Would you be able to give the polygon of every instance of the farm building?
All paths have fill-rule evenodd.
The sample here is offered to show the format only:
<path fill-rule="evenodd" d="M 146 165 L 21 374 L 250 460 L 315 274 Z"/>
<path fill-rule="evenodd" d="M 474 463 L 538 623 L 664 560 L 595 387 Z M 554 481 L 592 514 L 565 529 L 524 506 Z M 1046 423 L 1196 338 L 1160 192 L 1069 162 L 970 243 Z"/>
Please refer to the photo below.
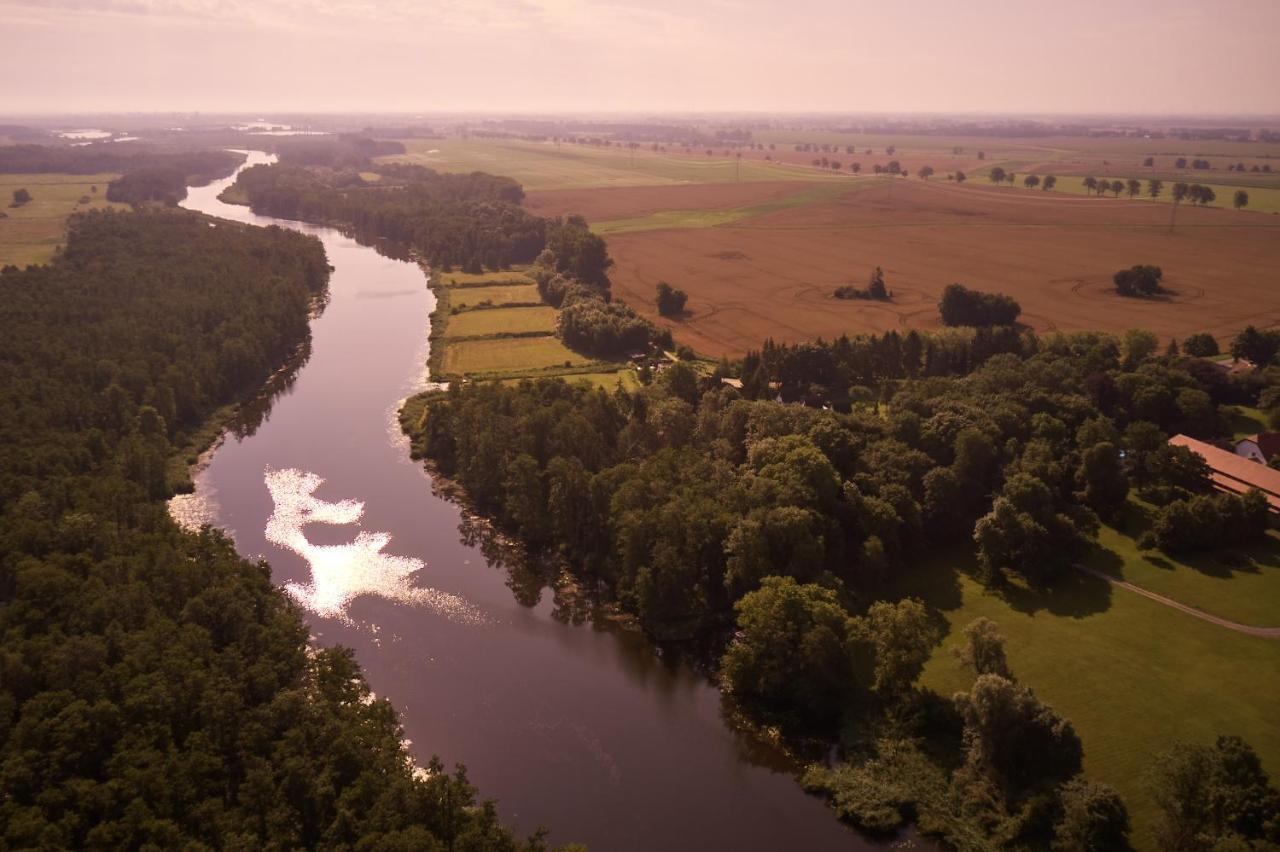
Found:
<path fill-rule="evenodd" d="M 1272 515 L 1280 515 L 1280 472 L 1237 454 L 1187 436 L 1179 434 L 1170 439 L 1170 445 L 1185 447 L 1203 457 L 1210 468 L 1210 480 L 1218 490 L 1242 495 L 1252 489 L 1260 490 L 1266 498 Z"/>
<path fill-rule="evenodd" d="M 1280 432 L 1267 432 L 1248 436 L 1237 441 L 1234 446 L 1236 454 L 1240 456 L 1262 464 L 1267 464 L 1280 453 Z"/>

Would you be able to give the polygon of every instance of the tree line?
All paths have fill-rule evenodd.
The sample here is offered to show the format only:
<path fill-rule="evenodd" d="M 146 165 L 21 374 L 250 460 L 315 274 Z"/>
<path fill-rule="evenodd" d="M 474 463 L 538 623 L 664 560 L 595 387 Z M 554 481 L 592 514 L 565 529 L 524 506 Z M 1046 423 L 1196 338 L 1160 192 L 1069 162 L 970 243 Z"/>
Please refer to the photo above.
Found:
<path fill-rule="evenodd" d="M 180 171 L 190 185 L 202 185 L 231 174 L 245 159 L 243 154 L 222 150 L 171 151 L 130 145 L 72 147 L 24 144 L 0 147 L 0 173 L 40 173 L 95 174 L 106 172 L 128 173 L 145 168 L 163 167 Z"/>
<path fill-rule="evenodd" d="M 524 194 L 518 182 L 484 173 L 448 174 L 417 166 L 392 164 L 369 166 L 381 179 L 367 182 L 357 171 L 280 164 L 254 166 L 241 172 L 235 186 L 245 193 L 253 211 L 283 218 L 328 222 L 398 242 L 417 250 L 437 271 L 497 269 L 533 261 L 546 243 L 546 224 L 542 218 L 530 215 L 518 205 Z"/>
<path fill-rule="evenodd" d="M 184 448 L 217 409 L 254 392 L 307 337 L 309 308 L 325 291 L 329 269 L 319 241 L 282 229 L 241 226 L 181 211 L 160 210 L 137 213 L 100 212 L 72 218 L 66 250 L 50 265 L 0 271 L 0 649 L 0 842 L 8 848 L 338 848 L 541 850 L 541 838 L 519 842 L 502 829 L 461 768 L 451 774 L 436 760 L 416 774 L 406 757 L 394 708 L 372 695 L 350 650 L 312 647 L 298 609 L 273 586 L 268 565 L 239 558 L 231 541 L 217 531 L 181 532 L 162 503 L 185 472 Z"/>

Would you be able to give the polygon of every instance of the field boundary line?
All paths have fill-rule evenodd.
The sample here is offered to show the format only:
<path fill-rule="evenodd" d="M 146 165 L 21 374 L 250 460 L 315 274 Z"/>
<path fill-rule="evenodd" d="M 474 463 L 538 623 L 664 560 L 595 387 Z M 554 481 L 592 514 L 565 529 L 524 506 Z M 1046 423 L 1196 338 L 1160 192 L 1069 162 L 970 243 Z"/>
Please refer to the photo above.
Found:
<path fill-rule="evenodd" d="M 1280 627 L 1257 627 L 1236 622 L 1210 614 L 1134 584 L 1111 576 L 1099 570 L 1083 565 L 1076 565 L 1079 570 L 1104 580 L 1114 586 L 1120 587 L 1159 603 L 1200 619 L 1237 632 L 1262 638 L 1280 639 Z"/>

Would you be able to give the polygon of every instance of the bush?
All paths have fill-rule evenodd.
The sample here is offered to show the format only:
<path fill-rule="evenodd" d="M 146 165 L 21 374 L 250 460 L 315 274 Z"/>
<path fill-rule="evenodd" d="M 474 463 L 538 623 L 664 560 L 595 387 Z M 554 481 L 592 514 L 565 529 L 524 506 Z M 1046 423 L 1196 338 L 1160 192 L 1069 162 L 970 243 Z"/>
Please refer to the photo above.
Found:
<path fill-rule="evenodd" d="M 672 288 L 666 281 L 660 281 L 656 286 L 657 294 L 656 301 L 660 316 L 674 316 L 679 314 L 684 310 L 688 297 L 684 291 Z"/>
<path fill-rule="evenodd" d="M 1197 333 L 1187 337 L 1182 346 L 1182 351 L 1187 355 L 1195 357 L 1212 357 L 1220 354 L 1220 349 L 1216 339 L 1209 333 Z"/>
<path fill-rule="evenodd" d="M 969 289 L 958 283 L 952 283 L 945 288 L 939 306 L 943 324 L 950 326 L 988 326 L 1011 325 L 1015 323 L 1021 311 L 1020 305 L 1012 298 L 1003 294 L 991 294 Z"/>
<path fill-rule="evenodd" d="M 1137 297 L 1152 296 L 1164 291 L 1161 284 L 1162 276 L 1162 271 L 1160 267 L 1151 265 L 1134 265 L 1128 269 L 1117 271 L 1113 277 L 1117 292 L 1122 296 Z"/>

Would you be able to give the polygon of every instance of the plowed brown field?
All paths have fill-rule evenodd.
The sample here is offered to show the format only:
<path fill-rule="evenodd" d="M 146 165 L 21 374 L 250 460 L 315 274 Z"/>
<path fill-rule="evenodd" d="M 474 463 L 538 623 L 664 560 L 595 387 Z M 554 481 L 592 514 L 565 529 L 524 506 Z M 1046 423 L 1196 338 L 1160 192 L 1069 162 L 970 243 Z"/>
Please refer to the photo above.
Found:
<path fill-rule="evenodd" d="M 1060 196 L 933 181 L 889 180 L 834 200 L 771 213 L 720 227 L 616 234 L 609 237 L 615 293 L 649 318 L 674 328 L 678 340 L 707 355 L 740 354 L 768 338 L 795 341 L 860 332 L 939 326 L 936 303 L 946 284 L 956 281 L 981 290 L 1008 293 L 1022 304 L 1024 322 L 1040 331 L 1150 329 L 1167 339 L 1205 330 L 1225 339 L 1250 322 L 1260 326 L 1280 324 L 1280 216 L 1180 206 L 1175 233 L 1168 232 L 1170 207 L 1149 202 Z M 1170 295 L 1148 301 L 1119 297 L 1110 284 L 1115 270 L 1137 263 L 1157 264 L 1163 268 Z M 843 282 L 863 283 L 876 265 L 883 267 L 893 299 L 886 303 L 836 300 L 831 291 Z M 653 289 L 661 279 L 689 293 L 689 313 L 676 323 L 657 316 Z"/>

